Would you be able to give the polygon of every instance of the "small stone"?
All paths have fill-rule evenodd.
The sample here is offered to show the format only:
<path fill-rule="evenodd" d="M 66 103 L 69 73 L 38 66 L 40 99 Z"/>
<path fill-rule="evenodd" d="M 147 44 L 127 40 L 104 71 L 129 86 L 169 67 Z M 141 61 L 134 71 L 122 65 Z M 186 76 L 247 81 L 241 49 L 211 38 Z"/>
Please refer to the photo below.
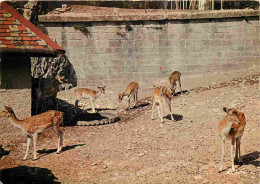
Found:
<path fill-rule="evenodd" d="M 204 184 L 209 183 L 209 180 L 205 178 L 206 179 L 203 179 L 202 183 Z"/>
<path fill-rule="evenodd" d="M 197 175 L 193 177 L 195 178 L 193 179 L 198 180 L 202 180 L 204 178 L 200 175 Z"/>
<path fill-rule="evenodd" d="M 137 155 L 141 157 L 145 155 L 144 153 L 140 153 L 141 154 Z"/>
<path fill-rule="evenodd" d="M 92 163 L 91 166 L 93 166 L 97 165 L 97 163 Z"/>

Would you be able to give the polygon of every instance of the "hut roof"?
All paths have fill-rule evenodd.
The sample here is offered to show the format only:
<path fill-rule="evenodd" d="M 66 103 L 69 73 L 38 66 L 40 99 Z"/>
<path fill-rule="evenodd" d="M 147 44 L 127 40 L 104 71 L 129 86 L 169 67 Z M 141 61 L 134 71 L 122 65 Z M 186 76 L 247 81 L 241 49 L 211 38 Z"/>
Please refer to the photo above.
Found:
<path fill-rule="evenodd" d="M 38 28 L 20 14 L 5 2 L 1 2 L 0 5 L 0 54 L 26 54 L 32 56 L 54 56 L 58 54 L 62 54 L 65 53 L 65 50 L 57 44 L 50 38 Z"/>

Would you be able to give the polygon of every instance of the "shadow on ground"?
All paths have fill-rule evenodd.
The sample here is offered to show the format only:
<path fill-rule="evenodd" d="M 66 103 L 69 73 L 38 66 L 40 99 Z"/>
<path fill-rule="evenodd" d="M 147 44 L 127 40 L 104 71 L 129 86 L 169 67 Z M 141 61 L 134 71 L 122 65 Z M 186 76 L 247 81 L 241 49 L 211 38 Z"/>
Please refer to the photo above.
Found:
<path fill-rule="evenodd" d="M 97 110 L 97 113 L 88 113 L 87 110 L 84 110 L 63 100 L 58 99 L 58 110 L 64 113 L 64 125 L 67 126 L 76 126 L 78 121 L 87 121 L 102 120 L 109 119 L 108 117 L 98 112 L 102 111 L 110 110 L 114 110 L 116 109 L 112 109 L 104 108 L 106 109 L 99 108 L 95 109 Z"/>
<path fill-rule="evenodd" d="M 186 90 L 183 90 L 181 94 L 181 91 L 173 94 L 175 95 L 173 96 L 178 96 L 182 94 L 188 93 L 190 91 Z"/>
<path fill-rule="evenodd" d="M 259 167 L 260 165 L 260 161 L 256 160 L 259 159 L 260 156 L 260 152 L 258 151 L 254 151 L 254 152 L 241 156 L 242 162 L 243 162 L 242 165 L 251 165 L 249 164 L 256 166 L 254 167 Z"/>
<path fill-rule="evenodd" d="M 183 119 L 183 116 L 178 114 L 173 114 L 173 118 L 175 121 L 179 121 Z M 171 120 L 171 115 L 170 114 L 165 117 L 165 118 L 169 120 Z"/>
<path fill-rule="evenodd" d="M 58 150 L 56 149 L 47 149 L 49 150 L 44 149 L 43 150 L 39 150 L 36 152 L 40 154 L 40 156 L 38 158 L 39 160 L 42 156 L 43 157 L 49 154 L 54 153 Z M 74 145 L 63 147 L 60 154 L 63 152 L 73 149 L 79 146 L 83 146 L 86 144 L 77 144 L 75 145 Z"/>
<path fill-rule="evenodd" d="M 7 155 L 11 152 L 8 150 L 4 150 L 4 149 L 0 144 L 0 158 L 2 158 L 2 157 Z"/>
<path fill-rule="evenodd" d="M 0 181 L 5 184 L 19 184 L 17 183 L 24 184 L 33 184 L 31 183 L 38 184 L 57 184 L 61 183 L 56 181 L 58 178 L 54 176 L 51 171 L 46 168 L 31 167 L 25 166 L 21 166 L 17 167 L 0 170 Z"/>

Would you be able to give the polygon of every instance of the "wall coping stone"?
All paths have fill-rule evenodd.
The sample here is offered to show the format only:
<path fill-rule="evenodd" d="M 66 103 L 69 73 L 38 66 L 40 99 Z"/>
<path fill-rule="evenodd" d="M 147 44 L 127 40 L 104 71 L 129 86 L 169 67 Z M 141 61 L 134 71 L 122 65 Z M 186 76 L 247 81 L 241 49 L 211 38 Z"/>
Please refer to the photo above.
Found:
<path fill-rule="evenodd" d="M 197 10 L 193 11 L 189 10 L 189 11 L 164 10 L 156 10 L 152 11 L 150 10 L 145 13 L 145 10 L 142 10 L 129 13 L 125 12 L 121 13 L 125 9 L 121 10 L 117 12 L 112 14 L 107 11 L 103 11 L 103 13 L 97 14 L 94 10 L 82 13 L 72 12 L 67 12 L 58 14 L 54 14 L 50 13 L 46 15 L 39 15 L 39 22 L 45 23 L 55 22 L 53 23 L 62 22 L 96 22 L 113 21 L 111 22 L 120 21 L 143 21 L 154 20 L 152 21 L 161 20 L 183 20 L 206 19 L 217 19 L 230 18 L 253 17 L 259 17 L 260 13 L 260 10 L 247 9 L 239 10 L 209 10 L 201 11 Z"/>

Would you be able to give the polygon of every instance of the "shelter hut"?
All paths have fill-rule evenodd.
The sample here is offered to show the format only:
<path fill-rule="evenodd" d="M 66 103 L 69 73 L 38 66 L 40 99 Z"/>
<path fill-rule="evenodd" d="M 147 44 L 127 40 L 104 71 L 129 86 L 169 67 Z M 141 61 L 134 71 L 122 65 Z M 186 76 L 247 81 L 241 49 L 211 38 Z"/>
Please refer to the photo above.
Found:
<path fill-rule="evenodd" d="M 30 57 L 54 57 L 58 54 L 64 54 L 65 50 L 58 45 L 38 28 L 25 18 L 9 5 L 5 2 L 1 2 L 0 5 L 0 89 L 19 89 L 32 88 L 31 66 L 31 62 Z M 36 105 L 33 98 L 31 102 L 31 106 L 32 112 Z M 31 96 L 35 96 L 33 89 Z"/>

